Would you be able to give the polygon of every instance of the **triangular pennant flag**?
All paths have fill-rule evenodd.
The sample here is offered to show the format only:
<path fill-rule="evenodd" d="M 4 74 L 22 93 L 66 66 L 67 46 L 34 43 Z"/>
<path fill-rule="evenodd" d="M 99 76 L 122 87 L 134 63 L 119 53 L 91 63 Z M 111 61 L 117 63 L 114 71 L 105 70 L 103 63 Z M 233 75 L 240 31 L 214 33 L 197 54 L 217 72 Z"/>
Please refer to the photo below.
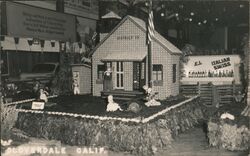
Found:
<path fill-rule="evenodd" d="M 18 44 L 19 42 L 19 38 L 18 37 L 14 37 L 15 44 Z"/>
<path fill-rule="evenodd" d="M 5 36 L 1 36 L 1 41 L 4 41 L 5 40 Z"/>
<path fill-rule="evenodd" d="M 29 46 L 32 46 L 33 42 L 33 39 L 31 38 L 29 38 L 27 39 Z"/>
<path fill-rule="evenodd" d="M 53 39 L 51 42 L 51 46 L 54 47 L 55 47 L 55 41 Z"/>
<path fill-rule="evenodd" d="M 44 45 L 45 41 L 44 40 L 40 40 L 41 47 L 44 48 Z"/>

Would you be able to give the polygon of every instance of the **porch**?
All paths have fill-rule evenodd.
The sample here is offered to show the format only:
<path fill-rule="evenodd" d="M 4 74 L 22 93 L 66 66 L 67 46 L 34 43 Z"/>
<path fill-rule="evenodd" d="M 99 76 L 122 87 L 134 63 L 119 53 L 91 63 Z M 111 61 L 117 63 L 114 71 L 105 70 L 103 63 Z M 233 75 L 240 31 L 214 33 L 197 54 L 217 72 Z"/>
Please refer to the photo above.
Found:
<path fill-rule="evenodd" d="M 113 95 L 114 100 L 115 99 L 122 100 L 129 100 L 137 98 L 141 98 L 140 97 L 142 98 L 144 95 L 143 91 L 136 91 L 138 90 L 129 91 L 114 89 L 116 90 L 105 91 L 101 91 L 101 97 L 106 99 L 108 97 L 106 96 Z"/>

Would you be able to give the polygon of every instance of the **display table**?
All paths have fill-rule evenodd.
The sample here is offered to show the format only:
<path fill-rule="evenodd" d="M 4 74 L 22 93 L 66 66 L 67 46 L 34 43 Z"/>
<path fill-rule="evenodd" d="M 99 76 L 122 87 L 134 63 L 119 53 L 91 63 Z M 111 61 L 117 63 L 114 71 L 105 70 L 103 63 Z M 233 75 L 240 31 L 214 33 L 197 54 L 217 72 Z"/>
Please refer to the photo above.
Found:
<path fill-rule="evenodd" d="M 16 126 L 33 137 L 41 137 L 43 138 L 59 140 L 63 143 L 72 145 L 87 146 L 98 146 L 107 147 L 111 150 L 122 151 L 128 151 L 136 154 L 147 155 L 151 155 L 159 149 L 161 148 L 170 146 L 172 141 L 175 136 L 199 123 L 204 117 L 203 108 L 199 101 L 199 97 L 194 97 L 169 107 L 167 107 L 148 117 L 142 118 L 126 118 L 103 116 L 80 114 L 75 114 L 63 112 L 59 112 L 39 111 L 19 109 L 18 120 Z"/>

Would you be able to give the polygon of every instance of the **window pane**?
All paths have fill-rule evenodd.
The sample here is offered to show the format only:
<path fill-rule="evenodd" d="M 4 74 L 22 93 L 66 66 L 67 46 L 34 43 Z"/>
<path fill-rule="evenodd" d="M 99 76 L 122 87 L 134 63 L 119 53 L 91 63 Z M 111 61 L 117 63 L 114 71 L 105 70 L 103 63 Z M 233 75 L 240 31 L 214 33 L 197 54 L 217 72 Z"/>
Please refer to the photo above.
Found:
<path fill-rule="evenodd" d="M 153 65 L 153 73 L 152 71 L 153 75 L 153 79 L 152 77 L 153 80 L 161 81 L 163 77 L 163 66 L 160 64 L 157 64 Z"/>
<path fill-rule="evenodd" d="M 162 72 L 163 71 L 158 71 L 158 80 L 162 80 L 162 74 L 163 76 Z"/>
<path fill-rule="evenodd" d="M 116 62 L 117 67 L 116 65 L 117 68 L 116 71 L 119 71 L 119 62 Z"/>
<path fill-rule="evenodd" d="M 121 74 L 121 87 L 123 87 L 123 74 Z"/>
<path fill-rule="evenodd" d="M 173 64 L 172 69 L 173 67 L 172 71 L 173 69 L 173 83 L 177 82 L 176 81 L 176 64 Z"/>
<path fill-rule="evenodd" d="M 98 79 L 102 79 L 103 77 L 103 76 L 105 69 L 105 65 L 98 65 L 97 68 L 97 73 Z"/>
<path fill-rule="evenodd" d="M 153 75 L 152 79 L 155 80 L 157 80 L 157 72 L 153 71 L 152 75 L 153 73 Z"/>
<path fill-rule="evenodd" d="M 121 66 L 121 70 L 119 71 L 123 71 L 123 62 L 120 62 Z"/>
<path fill-rule="evenodd" d="M 117 87 L 120 87 L 119 82 L 119 74 L 117 74 Z"/>

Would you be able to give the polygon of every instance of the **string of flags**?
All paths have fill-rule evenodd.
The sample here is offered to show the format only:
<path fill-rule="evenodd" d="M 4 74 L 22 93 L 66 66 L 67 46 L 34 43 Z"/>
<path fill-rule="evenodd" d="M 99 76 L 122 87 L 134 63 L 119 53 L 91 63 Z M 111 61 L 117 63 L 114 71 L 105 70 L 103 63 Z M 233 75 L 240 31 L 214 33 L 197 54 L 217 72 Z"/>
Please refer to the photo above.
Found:
<path fill-rule="evenodd" d="M 1 46 L 3 47 L 3 51 L 4 49 L 9 50 L 29 50 L 31 51 L 32 49 L 36 51 L 38 51 L 38 47 L 39 45 L 42 51 L 46 50 L 59 51 L 57 52 L 66 50 L 66 45 L 70 42 L 68 41 L 64 41 L 48 40 L 33 38 L 12 37 L 10 36 L 1 35 Z M 79 53 L 81 51 L 84 51 L 84 46 L 82 42 L 73 42 L 73 50 L 78 49 Z M 92 37 L 95 38 L 95 36 Z"/>

